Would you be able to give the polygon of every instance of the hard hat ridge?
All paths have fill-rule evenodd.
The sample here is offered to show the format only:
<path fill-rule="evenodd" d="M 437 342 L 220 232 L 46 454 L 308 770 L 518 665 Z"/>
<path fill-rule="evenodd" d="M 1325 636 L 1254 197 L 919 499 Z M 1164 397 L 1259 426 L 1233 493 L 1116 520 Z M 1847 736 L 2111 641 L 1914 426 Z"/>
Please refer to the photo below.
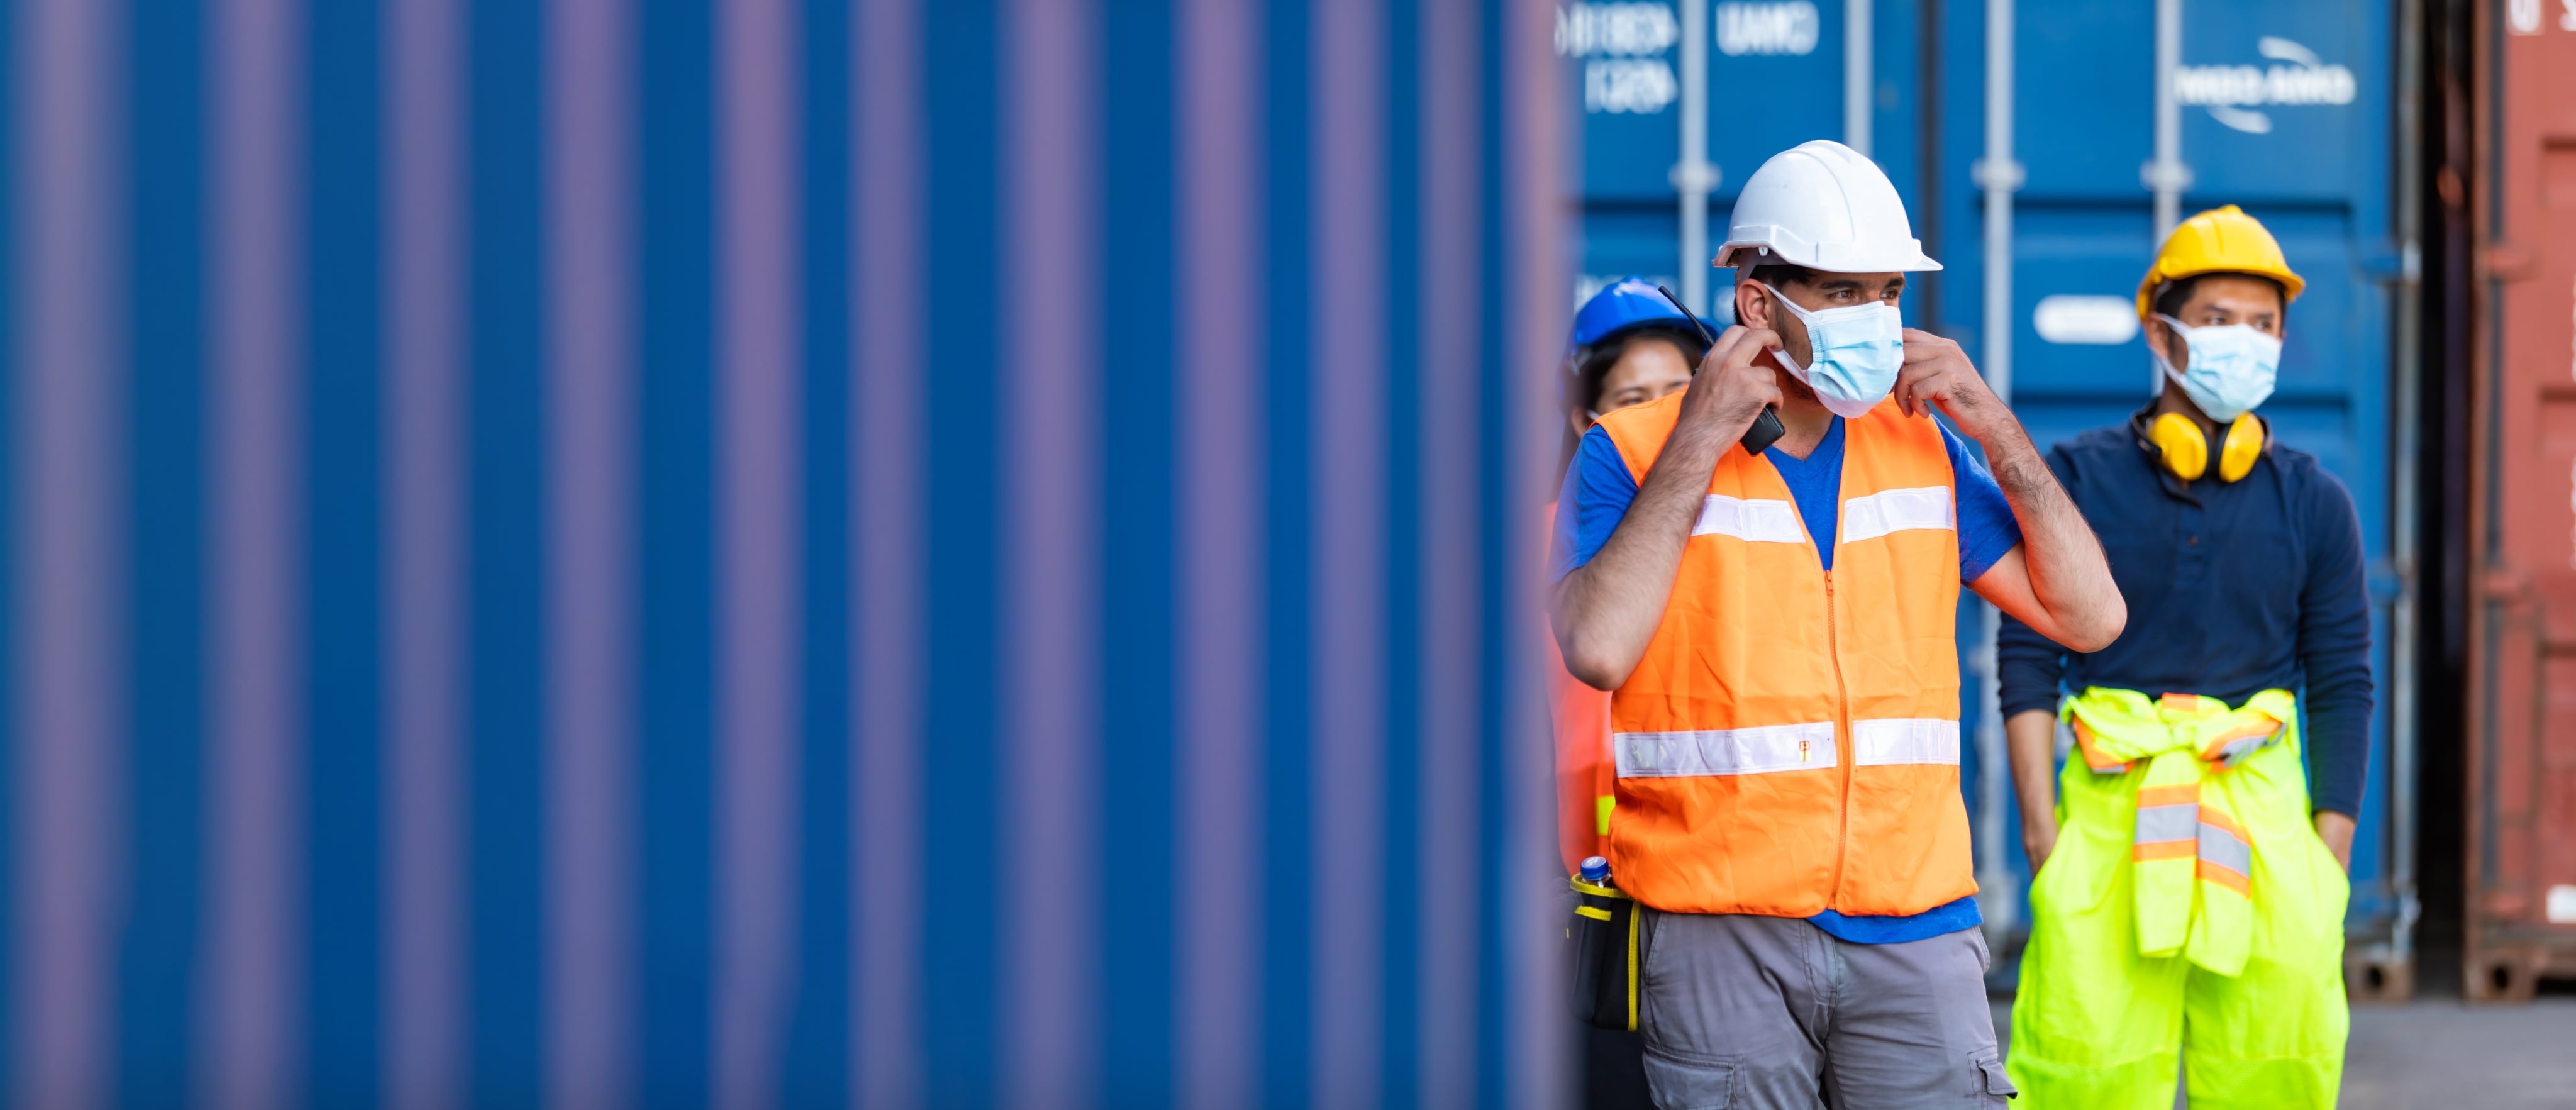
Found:
<path fill-rule="evenodd" d="M 1849 273 L 1940 270 L 1941 265 L 1924 254 L 1892 182 L 1874 162 L 1836 141 L 1814 140 L 1773 156 L 1748 178 L 1732 210 L 1728 235 L 1713 264 L 1721 266 L 1777 261 L 1830 272 Z"/>

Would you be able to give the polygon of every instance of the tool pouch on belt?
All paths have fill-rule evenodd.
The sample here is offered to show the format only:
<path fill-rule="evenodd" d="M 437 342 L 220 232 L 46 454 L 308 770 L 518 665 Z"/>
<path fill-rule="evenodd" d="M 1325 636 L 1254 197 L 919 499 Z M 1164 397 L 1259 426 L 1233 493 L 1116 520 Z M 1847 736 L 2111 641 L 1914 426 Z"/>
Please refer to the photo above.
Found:
<path fill-rule="evenodd" d="M 1631 897 L 1612 887 L 1592 884 L 1574 878 L 1569 880 L 1577 896 L 1568 932 L 1568 951 L 1573 964 L 1570 976 L 1571 1004 L 1578 1017 L 1596 1028 L 1634 1031 L 1638 1026 L 1638 995 L 1641 957 L 1638 906 Z"/>

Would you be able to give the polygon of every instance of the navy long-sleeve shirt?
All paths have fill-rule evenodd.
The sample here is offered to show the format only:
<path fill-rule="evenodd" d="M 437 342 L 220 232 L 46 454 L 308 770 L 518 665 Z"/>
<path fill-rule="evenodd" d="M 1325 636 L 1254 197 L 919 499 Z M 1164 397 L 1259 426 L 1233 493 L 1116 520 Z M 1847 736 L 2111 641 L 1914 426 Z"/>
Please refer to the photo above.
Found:
<path fill-rule="evenodd" d="M 2074 654 L 2007 616 L 1999 638 L 2001 711 L 2055 710 L 2060 688 L 2115 687 L 2151 694 L 2189 691 L 2237 703 L 2269 687 L 2304 692 L 2312 803 L 2317 809 L 2357 814 L 2366 775 L 2374 691 L 2369 661 L 2370 627 L 2364 563 L 2356 514 L 2348 490 L 2309 454 L 2277 444 L 2240 482 L 2222 483 L 2212 475 L 2188 484 L 2174 478 L 2138 446 L 2130 423 L 2086 432 L 2049 450 L 2045 459 L 2103 543 L 2129 615 L 2122 635 L 2101 652 Z"/>

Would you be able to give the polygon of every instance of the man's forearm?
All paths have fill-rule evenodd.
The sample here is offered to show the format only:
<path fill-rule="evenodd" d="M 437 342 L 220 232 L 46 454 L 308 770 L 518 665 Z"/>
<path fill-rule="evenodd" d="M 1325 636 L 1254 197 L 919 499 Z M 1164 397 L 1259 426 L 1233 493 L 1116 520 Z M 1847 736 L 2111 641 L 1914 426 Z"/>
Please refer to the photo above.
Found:
<path fill-rule="evenodd" d="M 1636 665 L 1659 624 L 1722 444 L 1703 424 L 1686 421 L 1676 426 L 1626 514 L 1593 559 L 1563 577 L 1557 591 L 1555 630 L 1566 667 L 1579 679 L 1600 689 L 1614 689 Z"/>
<path fill-rule="evenodd" d="M 2004 442 L 1986 444 L 1997 481 L 2023 532 L 2025 557 L 2032 595 L 2062 629 L 2095 629 L 2108 625 L 2108 637 L 2116 635 L 2126 613 L 2098 538 L 2023 431 L 2016 424 Z"/>
<path fill-rule="evenodd" d="M 2026 823 L 2041 815 L 2053 824 L 2055 801 L 2055 717 L 2053 713 L 2033 710 L 2012 715 L 2005 722 L 2007 749 L 2017 799 Z"/>

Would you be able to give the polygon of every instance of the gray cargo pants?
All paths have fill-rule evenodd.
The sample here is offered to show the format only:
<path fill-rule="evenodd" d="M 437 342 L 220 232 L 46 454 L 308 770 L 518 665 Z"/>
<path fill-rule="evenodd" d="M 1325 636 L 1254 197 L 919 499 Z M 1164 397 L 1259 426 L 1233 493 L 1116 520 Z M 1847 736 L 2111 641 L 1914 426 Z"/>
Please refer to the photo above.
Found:
<path fill-rule="evenodd" d="M 2001 1064 L 1982 978 L 1991 960 L 1977 928 L 1907 943 L 1868 945 L 1843 942 L 1802 919 L 1735 915 L 1680 914 L 1646 910 L 1641 925 L 1642 958 L 1641 1021 L 1650 1091 L 1662 1110 L 1802 1110 L 1822 1106 L 1845 1110 L 1923 1107 L 2003 1107 L 2013 1091 Z"/>

